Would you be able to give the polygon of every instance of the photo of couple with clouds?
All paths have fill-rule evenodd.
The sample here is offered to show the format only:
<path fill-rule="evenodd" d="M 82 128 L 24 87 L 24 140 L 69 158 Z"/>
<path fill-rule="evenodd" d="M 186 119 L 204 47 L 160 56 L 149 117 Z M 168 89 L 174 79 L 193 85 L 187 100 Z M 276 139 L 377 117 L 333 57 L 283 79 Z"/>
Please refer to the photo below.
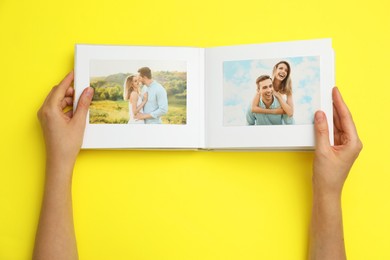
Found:
<path fill-rule="evenodd" d="M 270 125 L 302 125 L 313 124 L 313 120 L 315 111 L 320 108 L 320 61 L 318 56 L 309 56 L 307 57 L 294 57 L 277 59 L 225 61 L 223 65 L 223 122 L 224 126 Z"/>

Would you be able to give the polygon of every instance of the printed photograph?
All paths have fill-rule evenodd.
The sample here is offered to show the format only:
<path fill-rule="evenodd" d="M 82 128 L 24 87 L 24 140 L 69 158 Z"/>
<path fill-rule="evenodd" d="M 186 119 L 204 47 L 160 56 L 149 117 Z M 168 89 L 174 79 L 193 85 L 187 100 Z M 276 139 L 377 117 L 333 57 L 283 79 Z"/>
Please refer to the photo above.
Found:
<path fill-rule="evenodd" d="M 320 56 L 306 56 L 304 57 L 289 57 L 277 59 L 227 61 L 223 62 L 223 122 L 224 126 L 278 125 L 306 125 L 313 124 L 314 116 L 315 111 L 320 108 Z"/>
<path fill-rule="evenodd" d="M 92 60 L 90 63 L 90 86 L 95 89 L 94 95 L 89 112 L 89 124 L 162 124 L 185 125 L 187 121 L 186 107 L 187 101 L 187 67 L 185 61 L 150 61 L 128 60 Z"/>

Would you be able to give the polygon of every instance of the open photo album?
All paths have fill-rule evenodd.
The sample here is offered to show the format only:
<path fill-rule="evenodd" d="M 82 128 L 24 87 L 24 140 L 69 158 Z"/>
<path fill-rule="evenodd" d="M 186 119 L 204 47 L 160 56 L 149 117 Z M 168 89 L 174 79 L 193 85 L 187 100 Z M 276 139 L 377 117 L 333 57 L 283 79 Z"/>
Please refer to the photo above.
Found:
<path fill-rule="evenodd" d="M 82 148 L 91 149 L 201 149 L 212 150 L 216 149 L 231 150 L 310 150 L 314 148 L 314 113 L 318 110 L 323 110 L 327 115 L 331 135 L 330 139 L 333 143 L 332 101 L 331 94 L 334 83 L 334 54 L 330 39 L 313 40 L 232 46 L 207 48 L 185 47 L 165 47 L 82 45 L 75 45 L 75 110 L 82 91 L 90 85 L 94 90 L 94 94 L 87 118 L 85 133 Z"/>

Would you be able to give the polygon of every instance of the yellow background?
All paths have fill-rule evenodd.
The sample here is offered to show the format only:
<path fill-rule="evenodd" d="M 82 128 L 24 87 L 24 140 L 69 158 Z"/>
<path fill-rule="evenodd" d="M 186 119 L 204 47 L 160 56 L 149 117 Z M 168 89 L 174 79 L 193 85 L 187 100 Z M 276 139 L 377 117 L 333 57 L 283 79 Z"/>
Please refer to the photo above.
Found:
<path fill-rule="evenodd" d="M 390 204 L 389 97 L 390 24 L 389 5 L 386 0 L 356 1 L 317 0 L 187 1 L 170 0 L 128 1 L 85 1 L 81 0 L 53 1 L 46 0 L 24 1 L 0 0 L 0 98 L 1 102 L 0 189 L 0 259 L 30 259 L 43 191 L 44 169 L 44 145 L 36 113 L 48 92 L 72 68 L 75 43 L 204 47 L 331 37 L 336 54 L 336 81 L 353 114 L 364 148 L 353 168 L 344 189 L 343 204 L 345 241 L 349 259 L 390 259 Z M 75 225 L 80 259 L 303 259 L 307 256 L 309 223 L 311 210 L 311 171 L 313 152 L 241 152 L 81 151 L 74 170 L 73 191 Z"/>

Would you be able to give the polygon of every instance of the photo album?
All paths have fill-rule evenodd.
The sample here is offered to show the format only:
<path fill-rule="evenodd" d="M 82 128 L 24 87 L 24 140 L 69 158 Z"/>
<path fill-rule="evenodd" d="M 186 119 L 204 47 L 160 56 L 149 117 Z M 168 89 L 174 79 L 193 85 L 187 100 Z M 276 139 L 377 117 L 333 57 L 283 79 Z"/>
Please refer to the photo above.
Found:
<path fill-rule="evenodd" d="M 94 89 L 94 96 L 88 112 L 85 133 L 82 148 L 87 149 L 190 149 L 219 150 L 313 150 L 315 145 L 314 136 L 314 113 L 319 109 L 327 114 L 330 133 L 330 140 L 333 145 L 333 111 L 331 92 L 335 82 L 334 53 L 330 39 L 311 40 L 205 48 L 187 47 L 151 47 L 139 46 L 75 45 L 75 110 L 79 98 L 84 89 L 89 86 Z"/>

